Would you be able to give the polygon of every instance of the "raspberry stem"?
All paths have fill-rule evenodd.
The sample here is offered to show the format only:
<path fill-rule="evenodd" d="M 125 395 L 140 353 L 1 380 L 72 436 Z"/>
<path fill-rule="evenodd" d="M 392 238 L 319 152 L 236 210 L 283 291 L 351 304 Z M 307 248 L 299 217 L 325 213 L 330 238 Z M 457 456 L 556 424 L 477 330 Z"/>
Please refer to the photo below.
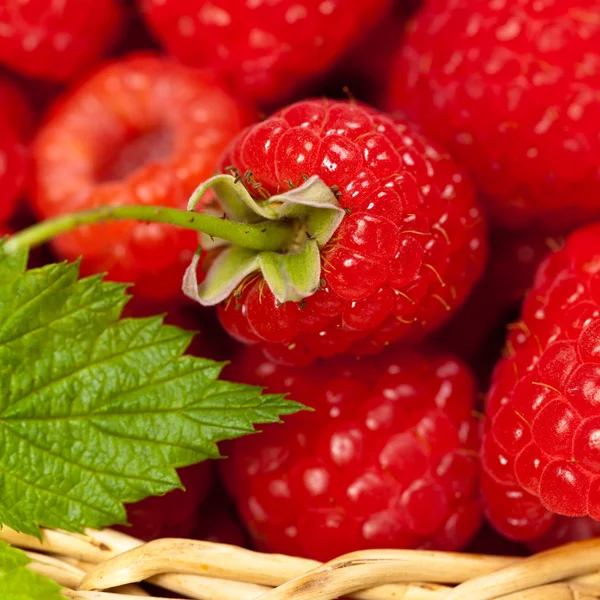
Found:
<path fill-rule="evenodd" d="M 226 299 L 246 277 L 259 271 L 276 299 L 282 303 L 289 301 L 297 302 L 315 293 L 319 286 L 321 270 L 320 250 L 331 239 L 345 215 L 334 192 L 317 176 L 310 177 L 300 186 L 259 201 L 249 191 L 236 177 L 228 174 L 218 174 L 198 186 L 189 201 L 187 211 L 168 207 L 140 205 L 105 206 L 82 212 L 68 214 L 36 224 L 11 236 L 4 244 L 4 249 L 9 252 L 29 249 L 80 227 L 120 220 L 163 223 L 199 232 L 199 244 L 206 251 L 218 246 L 220 250 L 200 282 L 197 268 L 201 253 L 195 254 L 183 278 L 182 289 L 187 296 L 206 306 L 212 306 Z M 223 217 L 194 212 L 199 200 L 210 189 L 215 193 L 224 211 Z"/>
<path fill-rule="evenodd" d="M 266 220 L 251 224 L 232 221 L 226 218 L 165 207 L 137 205 L 105 206 L 96 209 L 69 214 L 37 223 L 9 237 L 5 244 L 6 251 L 12 252 L 37 246 L 47 242 L 55 237 L 83 226 L 119 220 L 134 220 L 138 221 L 164 223 L 203 233 L 211 237 L 228 241 L 239 247 L 261 251 L 285 252 L 296 247 L 303 224 L 298 220 Z"/>

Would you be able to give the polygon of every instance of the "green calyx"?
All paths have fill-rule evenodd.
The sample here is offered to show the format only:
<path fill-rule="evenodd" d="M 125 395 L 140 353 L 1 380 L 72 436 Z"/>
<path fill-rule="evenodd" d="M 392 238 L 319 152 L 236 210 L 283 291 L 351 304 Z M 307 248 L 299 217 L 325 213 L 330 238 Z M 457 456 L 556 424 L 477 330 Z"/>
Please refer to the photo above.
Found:
<path fill-rule="evenodd" d="M 247 276 L 253 273 L 260 272 L 278 302 L 299 301 L 315 293 L 319 286 L 321 275 L 320 249 L 329 241 L 339 226 L 345 214 L 332 190 L 317 176 L 312 177 L 299 187 L 261 201 L 255 200 L 239 180 L 230 175 L 217 175 L 199 186 L 189 201 L 188 210 L 193 211 L 199 200 L 208 189 L 212 189 L 218 197 L 225 212 L 224 218 L 235 222 L 248 224 L 271 223 L 275 221 L 286 222 L 294 232 L 287 245 L 279 251 L 265 250 L 255 250 L 201 234 L 201 242 L 204 249 L 220 247 L 221 251 L 211 265 L 203 281 L 198 283 L 197 268 L 200 256 L 198 252 L 194 257 L 184 276 L 183 291 L 189 297 L 206 306 L 215 305 L 229 297 Z"/>

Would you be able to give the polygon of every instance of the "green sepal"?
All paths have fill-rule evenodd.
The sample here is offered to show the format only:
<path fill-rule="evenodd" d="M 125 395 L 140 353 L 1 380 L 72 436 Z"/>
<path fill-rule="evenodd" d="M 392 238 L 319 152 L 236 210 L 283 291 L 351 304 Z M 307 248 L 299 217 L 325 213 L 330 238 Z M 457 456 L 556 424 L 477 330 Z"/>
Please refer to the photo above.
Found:
<path fill-rule="evenodd" d="M 319 286 L 320 276 L 320 257 L 319 248 L 316 240 L 309 240 L 299 253 L 286 255 L 270 252 L 261 252 L 259 258 L 259 263 L 262 274 L 267 284 L 277 299 L 284 298 L 288 301 L 298 302 L 316 292 Z"/>
<path fill-rule="evenodd" d="M 190 265 L 184 274 L 183 289 L 188 297 L 206 306 L 214 305 L 224 300 L 232 293 L 245 277 L 259 269 L 258 262 L 258 253 L 248 249 L 233 246 L 229 246 L 221 252 L 215 260 L 201 284 L 198 283 L 197 274 L 197 269 L 200 257 L 199 251 L 195 254 Z"/>
<path fill-rule="evenodd" d="M 186 272 L 183 283 L 183 290 L 186 295 L 205 306 L 215 305 L 227 298 L 247 276 L 254 272 L 260 272 L 278 302 L 292 301 L 296 302 L 313 294 L 318 288 L 321 275 L 320 249 L 329 241 L 339 226 L 345 214 L 332 190 L 317 176 L 310 177 L 302 186 L 261 201 L 256 200 L 239 180 L 230 175 L 217 175 L 199 186 L 189 201 L 188 210 L 194 210 L 199 200 L 208 189 L 212 189 L 218 197 L 225 212 L 224 217 L 238 222 L 251 223 L 272 220 L 292 220 L 299 224 L 298 235 L 293 246 L 279 253 L 267 251 L 257 251 L 233 247 L 229 243 L 204 236 L 200 239 L 204 249 L 226 246 L 210 266 L 204 280 L 198 284 L 197 271 L 200 255 L 196 254 Z"/>

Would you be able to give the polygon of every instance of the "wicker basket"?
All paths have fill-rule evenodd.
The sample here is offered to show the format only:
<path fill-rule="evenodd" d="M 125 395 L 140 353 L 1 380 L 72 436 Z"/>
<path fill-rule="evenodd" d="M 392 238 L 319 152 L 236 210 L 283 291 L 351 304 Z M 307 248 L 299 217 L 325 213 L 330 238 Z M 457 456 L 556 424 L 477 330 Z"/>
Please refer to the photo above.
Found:
<path fill-rule="evenodd" d="M 0 539 L 25 550 L 31 559 L 30 568 L 64 585 L 64 597 L 80 600 L 130 600 L 150 595 L 135 583 L 145 581 L 189 599 L 218 600 L 327 600 L 345 596 L 359 600 L 585 600 L 600 599 L 600 538 L 571 544 L 527 558 L 503 557 L 468 554 L 404 550 L 373 550 L 351 553 L 324 564 L 308 559 L 255 552 L 229 545 L 182 539 L 164 539 L 146 543 L 113 530 L 88 530 L 84 535 L 44 529 L 41 542 L 36 538 L 4 528 L 0 530 Z"/>

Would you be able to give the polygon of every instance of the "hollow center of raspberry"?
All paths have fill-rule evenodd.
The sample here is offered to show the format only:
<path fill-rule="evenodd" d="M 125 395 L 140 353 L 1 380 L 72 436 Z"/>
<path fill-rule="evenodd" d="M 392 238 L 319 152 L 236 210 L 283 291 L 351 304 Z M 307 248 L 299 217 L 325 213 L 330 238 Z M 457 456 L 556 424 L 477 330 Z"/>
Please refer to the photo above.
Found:
<path fill-rule="evenodd" d="M 108 159 L 99 173 L 98 178 L 101 182 L 119 181 L 125 179 L 144 165 L 151 163 L 163 162 L 172 155 L 174 144 L 172 132 L 165 128 L 141 133 L 132 138 L 116 150 Z"/>

